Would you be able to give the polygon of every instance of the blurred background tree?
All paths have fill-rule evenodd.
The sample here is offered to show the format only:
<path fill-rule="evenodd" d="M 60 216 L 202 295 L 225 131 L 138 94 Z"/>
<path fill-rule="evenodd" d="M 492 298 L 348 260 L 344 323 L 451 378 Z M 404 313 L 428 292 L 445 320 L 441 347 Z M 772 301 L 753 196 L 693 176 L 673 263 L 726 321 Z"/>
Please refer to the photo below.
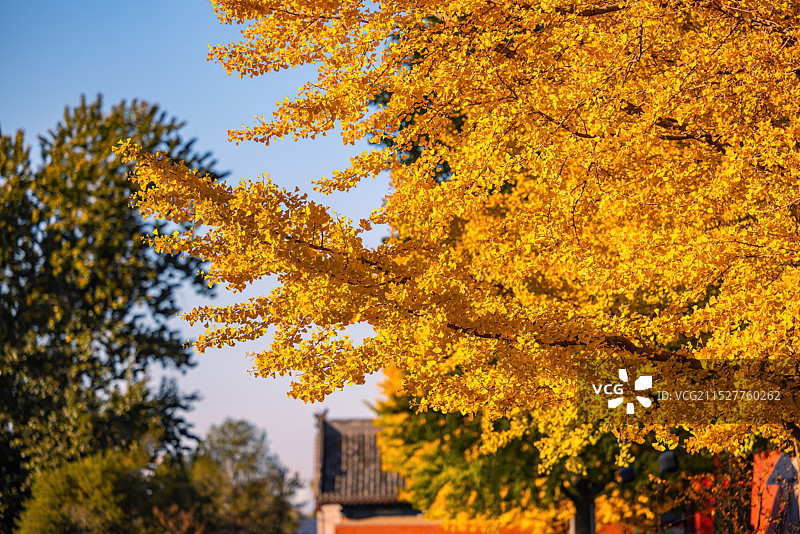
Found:
<path fill-rule="evenodd" d="M 89 104 L 83 96 L 78 107 L 66 109 L 62 121 L 39 140 L 39 157 L 34 159 L 21 131 L 12 136 L 0 135 L 0 421 L 0 533 L 9 533 L 30 491 L 32 474 L 111 448 L 122 450 L 149 432 L 159 436 L 158 447 L 177 455 L 183 449 L 182 438 L 190 436 L 189 426 L 180 414 L 193 400 L 166 380 L 158 391 L 150 390 L 148 370 L 155 363 L 182 370 L 192 365 L 192 354 L 167 322 L 177 312 L 176 293 L 188 280 L 199 292 L 210 292 L 197 275 L 203 264 L 198 259 L 157 254 L 141 240 L 142 234 L 166 231 L 164 224 L 145 221 L 128 204 L 133 184 L 124 178 L 128 167 L 117 161 L 111 149 L 120 139 L 133 138 L 151 152 L 161 150 L 218 179 L 224 175 L 216 172 L 209 153 L 200 154 L 179 133 L 183 124 L 153 105 L 138 101 L 119 103 L 104 113 L 101 96 Z"/>
<path fill-rule="evenodd" d="M 200 499 L 181 463 L 165 457 L 156 466 L 143 446 L 137 445 L 126 451 L 107 451 L 86 457 L 43 472 L 34 479 L 32 497 L 26 504 L 17 533 L 22 534 L 39 534 L 73 532 L 89 534 L 103 534 L 111 532 L 123 534 L 163 533 L 177 530 L 167 528 L 181 521 L 184 533 L 200 534 L 204 528 L 203 521 L 195 515 L 200 508 Z"/>
<path fill-rule="evenodd" d="M 110 532 L 125 534 L 177 534 L 226 533 L 293 534 L 297 527 L 298 512 L 292 500 L 300 484 L 297 474 L 291 475 L 267 446 L 266 433 L 247 421 L 226 419 L 220 426 L 212 426 L 205 440 L 200 442 L 189 465 L 186 457 L 154 452 L 150 435 L 124 450 L 108 450 L 43 471 L 34 478 L 31 498 L 25 503 L 17 534 L 40 534 L 72 532 L 103 534 Z"/>
<path fill-rule="evenodd" d="M 208 528 L 210 532 L 222 534 L 289 534 L 296 531 L 299 515 L 291 501 L 301 486 L 298 474 L 290 475 L 288 470 L 269 449 L 266 434 L 247 421 L 227 419 L 220 425 L 211 427 L 204 441 L 199 444 L 193 463 L 192 478 L 198 492 L 208 503 L 205 516 L 209 518 Z"/>

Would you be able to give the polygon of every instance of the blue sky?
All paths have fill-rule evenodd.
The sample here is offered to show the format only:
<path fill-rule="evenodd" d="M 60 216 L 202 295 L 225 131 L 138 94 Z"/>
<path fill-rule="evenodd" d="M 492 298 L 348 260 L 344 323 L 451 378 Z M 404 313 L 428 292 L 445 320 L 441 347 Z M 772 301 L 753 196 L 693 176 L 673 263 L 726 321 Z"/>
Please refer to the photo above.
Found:
<path fill-rule="evenodd" d="M 253 79 L 229 77 L 221 66 L 206 61 L 208 45 L 238 40 L 238 28 L 219 25 L 208 0 L 142 0 L 135 2 L 71 0 L 37 2 L 6 2 L 0 22 L 0 48 L 4 57 L 0 87 L 0 128 L 6 136 L 21 127 L 30 143 L 61 119 L 65 106 L 77 104 L 82 93 L 90 100 L 102 92 L 106 106 L 135 98 L 159 104 L 166 112 L 188 122 L 183 135 L 197 138 L 196 148 L 213 151 L 221 169 L 232 170 L 229 180 L 254 179 L 265 172 L 286 189 L 298 186 L 314 199 L 333 207 L 337 212 L 355 220 L 368 216 L 388 192 L 388 176 L 361 184 L 354 192 L 326 197 L 312 193 L 310 180 L 348 166 L 350 157 L 368 148 L 366 144 L 346 147 L 337 135 L 296 143 L 286 140 L 269 147 L 258 144 L 231 145 L 227 140 L 227 129 L 252 124 L 254 115 L 271 115 L 277 101 L 296 94 L 297 88 L 316 74 L 312 66 Z M 306 482 L 311 478 L 315 413 L 327 408 L 331 418 L 372 416 L 365 403 L 378 397 L 377 378 L 372 378 L 366 385 L 335 393 L 323 404 L 309 405 L 286 397 L 289 379 L 255 379 L 248 374 L 251 364 L 244 353 L 266 346 L 264 341 L 207 353 L 197 358 L 199 365 L 178 380 L 183 390 L 199 390 L 203 399 L 188 416 L 202 436 L 211 424 L 219 423 L 227 416 L 247 419 L 267 430 L 272 448 L 292 470 L 300 471 Z M 220 291 L 216 303 L 228 303 L 270 290 L 269 282 L 264 280 L 239 296 Z M 208 303 L 185 291 L 181 302 L 186 309 Z M 386 230 L 377 229 L 369 237 L 375 245 Z M 186 337 L 195 337 L 197 332 L 178 322 Z M 368 328 L 354 331 L 354 336 L 371 334 Z M 312 499 L 306 490 L 303 499 Z"/>

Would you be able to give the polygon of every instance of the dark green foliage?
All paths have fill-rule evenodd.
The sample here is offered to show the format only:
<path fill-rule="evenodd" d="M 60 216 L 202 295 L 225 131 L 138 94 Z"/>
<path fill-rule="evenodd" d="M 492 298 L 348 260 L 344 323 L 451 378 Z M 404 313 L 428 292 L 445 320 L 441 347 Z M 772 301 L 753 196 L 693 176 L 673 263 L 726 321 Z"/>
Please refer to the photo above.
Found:
<path fill-rule="evenodd" d="M 147 389 L 147 370 L 155 361 L 181 369 L 191 365 L 191 353 L 166 321 L 177 312 L 176 291 L 186 280 L 195 281 L 197 290 L 208 291 L 196 276 L 202 266 L 197 260 L 155 254 L 140 238 L 155 228 L 129 207 L 130 183 L 125 178 L 126 167 L 118 163 L 111 149 L 120 139 L 131 138 L 151 151 L 162 150 L 208 173 L 214 168 L 209 154 L 199 155 L 178 135 L 182 125 L 154 106 L 142 102 L 120 103 L 104 114 L 100 97 L 96 101 L 65 110 L 63 121 L 39 139 L 40 156 L 35 164 L 21 132 L 0 139 L 0 533 L 9 533 L 30 487 L 30 474 L 106 449 L 126 447 L 151 429 L 160 429 L 165 446 L 174 452 L 180 448 L 181 436 L 188 435 L 188 425 L 178 415 L 191 402 L 167 382 L 157 394 Z"/>

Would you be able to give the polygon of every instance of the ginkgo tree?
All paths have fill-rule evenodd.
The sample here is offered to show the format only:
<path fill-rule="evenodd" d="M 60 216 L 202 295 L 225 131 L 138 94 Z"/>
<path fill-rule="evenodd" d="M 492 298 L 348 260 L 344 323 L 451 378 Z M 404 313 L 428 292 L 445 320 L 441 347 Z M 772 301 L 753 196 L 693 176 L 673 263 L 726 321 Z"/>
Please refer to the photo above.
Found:
<path fill-rule="evenodd" d="M 178 161 L 148 154 L 126 141 L 117 152 L 137 165 L 133 178 L 141 187 L 137 201 L 142 213 L 190 225 L 189 231 L 152 238 L 156 250 L 208 259 L 207 282 L 237 290 L 264 276 L 277 276 L 278 287 L 269 294 L 228 306 L 200 306 L 185 317 L 209 328 L 196 344 L 199 350 L 270 336 L 270 346 L 253 356 L 259 376 L 293 375 L 292 396 L 313 402 L 390 364 L 402 371 L 408 389 L 420 393 L 422 408 L 480 414 L 486 447 L 497 447 L 533 428 L 532 412 L 559 428 L 572 428 L 582 418 L 599 432 L 614 431 L 623 443 L 639 440 L 652 430 L 666 446 L 675 442 L 666 426 L 647 420 L 637 426 L 612 424 L 612 412 L 582 411 L 576 369 L 587 362 L 606 362 L 615 369 L 630 358 L 666 365 L 664 374 L 685 378 L 713 360 L 797 362 L 795 324 L 800 313 L 799 233 L 800 223 L 800 49 L 797 45 L 800 4 L 778 0 L 635 0 L 625 1 L 523 0 L 424 1 L 214 0 L 221 23 L 242 25 L 242 42 L 212 47 L 209 57 L 239 76 L 256 76 L 304 64 L 316 64 L 318 75 L 272 113 L 228 134 L 232 141 L 270 143 L 282 138 L 311 138 L 339 127 L 345 144 L 373 138 L 392 141 L 351 159 L 350 166 L 314 182 L 319 193 L 343 192 L 390 169 L 393 193 L 365 219 L 353 223 L 297 191 L 287 191 L 267 177 L 218 184 Z M 800 438 L 796 372 L 764 374 L 743 364 L 735 366 L 736 380 L 763 375 L 766 389 L 781 392 L 766 403 L 774 424 L 711 425 L 695 420 L 689 445 L 718 451 L 732 442 L 745 446 L 754 432 L 776 439 Z M 560 433 L 553 427 L 550 453 L 566 455 L 592 436 Z M 365 247 L 361 237 L 375 225 L 389 225 L 392 235 L 378 247 Z M 357 343 L 344 334 L 348 326 L 369 323 L 375 334 Z M 383 92 L 393 96 L 376 109 L 369 104 Z M 500 432 L 491 423 L 503 417 L 510 423 Z M 419 149 L 412 162 L 403 165 L 413 147 Z M 447 180 L 436 179 L 447 166 Z"/>

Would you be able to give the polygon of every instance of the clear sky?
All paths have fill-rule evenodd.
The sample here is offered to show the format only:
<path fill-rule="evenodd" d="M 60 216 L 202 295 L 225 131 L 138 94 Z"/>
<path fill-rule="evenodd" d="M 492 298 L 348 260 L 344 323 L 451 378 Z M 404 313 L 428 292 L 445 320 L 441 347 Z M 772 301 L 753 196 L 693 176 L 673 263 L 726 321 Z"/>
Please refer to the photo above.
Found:
<path fill-rule="evenodd" d="M 254 115 L 271 115 L 277 101 L 296 94 L 297 88 L 316 74 L 313 68 L 297 69 L 254 79 L 229 77 L 219 65 L 206 61 L 208 45 L 238 40 L 238 28 L 219 25 L 208 0 L 139 0 L 135 2 L 92 0 L 48 0 L 36 2 L 5 2 L 0 20 L 0 47 L 3 57 L 0 86 L 0 128 L 5 135 L 22 128 L 31 144 L 62 117 L 65 106 L 75 106 L 83 93 L 90 101 L 101 92 L 107 107 L 117 102 L 136 98 L 159 104 L 166 112 L 188 122 L 183 135 L 197 138 L 196 149 L 213 151 L 221 169 L 233 171 L 227 180 L 254 179 L 266 171 L 281 186 L 301 189 L 353 220 L 368 216 L 388 192 L 388 177 L 361 184 L 355 192 L 327 197 L 313 194 L 310 183 L 313 179 L 349 165 L 349 158 L 368 146 L 345 146 L 338 135 L 297 143 L 284 141 L 267 148 L 259 144 L 232 145 L 227 142 L 227 129 L 252 124 Z M 322 404 L 308 405 L 286 397 L 289 379 L 256 379 L 248 374 L 251 364 L 244 354 L 267 344 L 267 340 L 248 345 L 210 352 L 197 357 L 199 365 L 178 380 L 184 391 L 199 390 L 203 398 L 188 416 L 198 434 L 203 435 L 211 424 L 219 423 L 227 416 L 247 419 L 267 430 L 272 449 L 290 469 L 300 472 L 306 482 L 311 479 L 315 431 L 313 414 L 327 408 L 329 418 L 372 417 L 366 403 L 377 399 L 379 377 L 373 377 L 366 385 L 337 392 Z M 216 301 L 227 303 L 270 290 L 268 280 L 253 286 L 244 296 L 220 291 Z M 182 305 L 187 308 L 207 303 L 187 292 L 182 295 Z M 174 323 L 190 338 L 198 333 L 181 322 Z M 385 230 L 377 229 L 369 237 L 375 245 Z M 365 336 L 371 332 L 364 328 L 351 334 Z M 302 498 L 312 500 L 306 489 Z"/>

